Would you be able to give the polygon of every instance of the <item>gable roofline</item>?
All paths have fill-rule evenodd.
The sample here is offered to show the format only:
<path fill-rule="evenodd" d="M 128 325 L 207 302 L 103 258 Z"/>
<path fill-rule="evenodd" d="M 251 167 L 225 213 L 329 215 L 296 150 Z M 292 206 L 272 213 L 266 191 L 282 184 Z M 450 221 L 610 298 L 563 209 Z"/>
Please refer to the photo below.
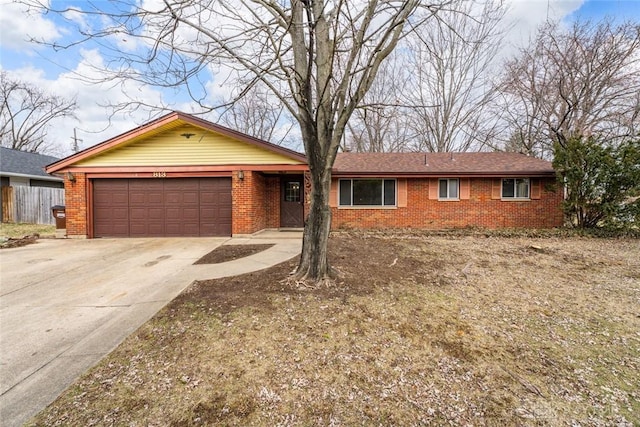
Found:
<path fill-rule="evenodd" d="M 295 160 L 306 164 L 307 160 L 305 155 L 290 149 L 273 144 L 268 142 L 231 129 L 218 125 L 192 115 L 176 111 L 174 111 L 133 129 L 60 160 L 49 165 L 46 168 L 47 173 L 55 173 L 72 166 L 78 162 L 114 148 L 129 141 L 134 138 L 139 137 L 145 134 L 177 121 L 226 136 L 240 141 Z"/>

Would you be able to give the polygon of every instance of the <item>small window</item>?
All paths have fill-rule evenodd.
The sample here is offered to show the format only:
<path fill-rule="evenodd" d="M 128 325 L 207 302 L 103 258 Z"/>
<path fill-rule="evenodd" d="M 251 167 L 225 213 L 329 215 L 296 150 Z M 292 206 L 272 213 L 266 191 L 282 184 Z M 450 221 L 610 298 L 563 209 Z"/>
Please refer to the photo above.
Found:
<path fill-rule="evenodd" d="M 528 178 L 511 178 L 507 179 L 502 179 L 502 199 L 529 199 L 529 190 L 530 186 Z"/>
<path fill-rule="evenodd" d="M 339 206 L 396 206 L 396 181 L 392 179 L 341 179 L 339 182 Z"/>
<path fill-rule="evenodd" d="M 284 194 L 284 200 L 287 202 L 300 202 L 301 198 L 301 190 L 300 192 L 301 184 L 299 181 L 289 181 L 285 183 Z"/>
<path fill-rule="evenodd" d="M 352 180 L 339 180 L 340 187 L 339 192 L 339 204 L 343 206 L 350 206 L 352 203 L 351 191 L 352 185 Z"/>
<path fill-rule="evenodd" d="M 439 179 L 439 194 L 438 198 L 441 200 L 459 200 L 459 179 Z"/>

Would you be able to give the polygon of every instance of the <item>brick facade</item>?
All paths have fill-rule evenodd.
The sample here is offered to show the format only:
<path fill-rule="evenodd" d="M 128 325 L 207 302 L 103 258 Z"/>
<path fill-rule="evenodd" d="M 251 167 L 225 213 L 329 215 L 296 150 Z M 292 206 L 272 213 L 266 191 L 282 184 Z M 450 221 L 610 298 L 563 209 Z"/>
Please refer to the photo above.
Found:
<path fill-rule="evenodd" d="M 332 228 L 419 228 L 434 229 L 475 227 L 494 228 L 513 227 L 536 228 L 550 228 L 562 226 L 563 216 L 561 205 L 563 198 L 562 190 L 556 187 L 556 180 L 551 178 L 539 179 L 540 198 L 522 201 L 509 201 L 492 198 L 492 190 L 493 178 L 480 178 L 470 179 L 469 199 L 453 201 L 442 201 L 428 197 L 430 180 L 425 178 L 406 180 L 406 203 L 405 207 L 381 208 L 332 207 Z"/>
<path fill-rule="evenodd" d="M 403 200 L 399 207 L 375 208 L 332 207 L 332 228 L 421 228 L 434 229 L 472 227 L 497 228 L 507 227 L 548 228 L 563 226 L 563 216 L 561 208 L 563 195 L 553 178 L 539 178 L 540 198 L 522 201 L 510 201 L 492 198 L 493 178 L 474 178 L 469 181 L 469 194 L 467 199 L 452 201 L 441 201 L 430 197 L 430 186 L 436 181 L 425 178 L 408 178 L 406 182 L 406 194 L 402 196 Z M 232 178 L 232 234 L 251 234 L 263 229 L 280 227 L 280 215 L 281 181 L 279 175 L 266 175 L 260 172 L 243 171 L 243 178 L 239 179 L 239 172 L 234 172 Z M 68 237 L 87 237 L 89 233 L 88 222 L 88 181 L 83 173 L 74 173 L 75 180 L 71 181 L 65 176 L 67 232 Z M 305 216 L 308 212 L 309 186 L 305 185 Z"/>
<path fill-rule="evenodd" d="M 69 176 L 65 173 L 65 200 L 66 222 L 66 230 L 67 236 L 77 238 L 86 238 L 88 234 L 87 213 L 88 202 L 87 193 L 87 179 L 84 173 L 73 173 L 74 180 L 69 180 Z"/>
<path fill-rule="evenodd" d="M 238 178 L 238 172 L 234 172 L 232 180 L 232 195 L 233 205 L 232 216 L 233 220 L 232 229 L 232 234 L 251 234 L 266 228 L 276 228 L 280 226 L 280 178 L 276 176 L 266 176 L 259 172 L 243 171 L 243 179 Z"/>

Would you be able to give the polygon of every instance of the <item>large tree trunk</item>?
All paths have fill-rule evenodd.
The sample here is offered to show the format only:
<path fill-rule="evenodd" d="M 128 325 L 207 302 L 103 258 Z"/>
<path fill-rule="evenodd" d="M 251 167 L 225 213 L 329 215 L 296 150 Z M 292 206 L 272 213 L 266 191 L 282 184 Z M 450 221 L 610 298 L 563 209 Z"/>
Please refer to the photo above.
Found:
<path fill-rule="evenodd" d="M 295 278 L 301 280 L 309 280 L 315 282 L 325 282 L 331 280 L 332 272 L 328 259 L 328 242 L 331 224 L 331 210 L 329 204 L 329 199 L 331 180 L 330 172 L 326 172 L 319 176 L 311 174 L 312 185 L 310 209 L 304 229 L 302 251 L 300 262 L 295 274 Z"/>

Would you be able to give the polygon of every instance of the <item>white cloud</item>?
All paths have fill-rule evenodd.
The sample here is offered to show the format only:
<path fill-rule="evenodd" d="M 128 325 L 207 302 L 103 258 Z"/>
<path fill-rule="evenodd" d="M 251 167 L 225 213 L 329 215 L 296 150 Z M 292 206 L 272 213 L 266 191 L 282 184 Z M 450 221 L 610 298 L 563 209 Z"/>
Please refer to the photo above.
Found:
<path fill-rule="evenodd" d="M 149 111 L 144 109 L 123 111 L 110 118 L 106 105 L 126 102 L 131 99 L 136 99 L 152 105 L 162 105 L 162 94 L 157 90 L 129 81 L 119 84 L 108 82 L 90 84 L 79 80 L 79 74 L 85 78 L 100 78 L 99 72 L 94 68 L 104 66 L 102 57 L 97 50 L 82 50 L 80 61 L 74 70 L 61 74 L 54 80 L 47 79 L 43 70 L 30 67 L 6 71 L 13 77 L 40 87 L 58 95 L 76 99 L 78 106 L 76 119 L 71 118 L 61 119 L 53 123 L 48 134 L 49 141 L 58 147 L 58 155 L 70 155 L 74 128 L 77 128 L 77 137 L 83 140 L 79 145 L 81 149 L 89 147 L 133 128 L 149 120 Z"/>
<path fill-rule="evenodd" d="M 0 0 L 0 38 L 3 48 L 10 49 L 16 51 L 28 51 L 33 49 L 34 45 L 28 41 L 31 37 L 37 40 L 42 40 L 46 42 L 52 42 L 61 37 L 61 33 L 58 29 L 53 21 L 45 18 L 42 14 L 35 12 L 24 5 L 12 2 L 11 0 Z"/>
<path fill-rule="evenodd" d="M 88 21 L 87 23 L 86 17 L 81 10 L 74 8 L 70 8 L 62 14 L 66 19 L 74 23 L 81 29 L 84 31 L 88 30 L 90 27 Z"/>
<path fill-rule="evenodd" d="M 507 0 L 508 11 L 505 17 L 505 24 L 511 27 L 506 36 L 505 42 L 519 47 L 525 46 L 537 28 L 547 20 L 553 21 L 562 19 L 580 8 L 586 0 Z"/>

